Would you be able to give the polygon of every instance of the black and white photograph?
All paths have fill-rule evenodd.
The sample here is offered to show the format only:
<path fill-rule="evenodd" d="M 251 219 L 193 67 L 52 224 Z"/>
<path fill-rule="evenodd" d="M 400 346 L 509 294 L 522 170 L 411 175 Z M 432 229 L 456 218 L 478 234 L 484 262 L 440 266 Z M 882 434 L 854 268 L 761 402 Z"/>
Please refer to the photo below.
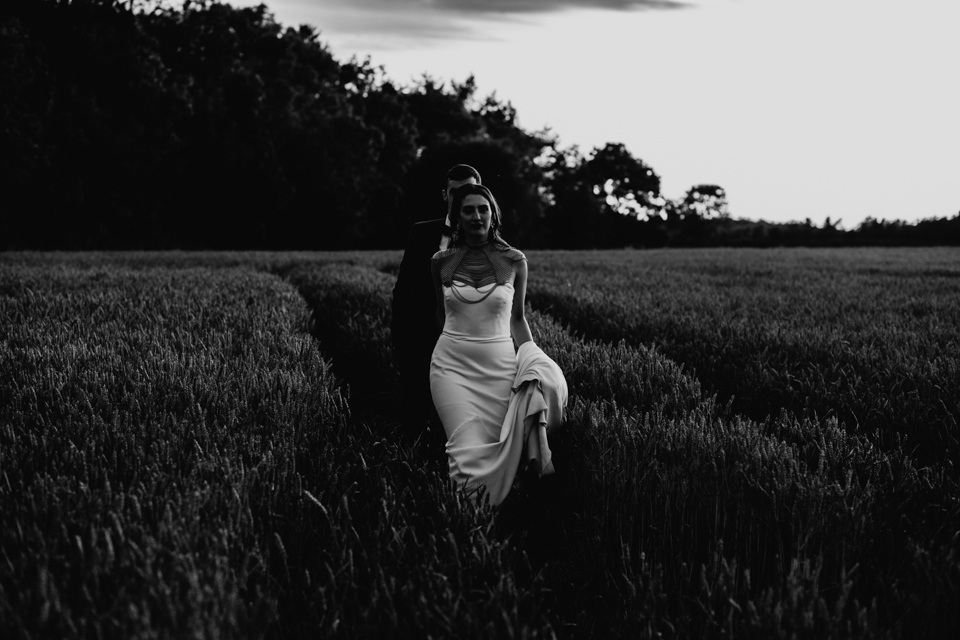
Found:
<path fill-rule="evenodd" d="M 957 0 L 4 0 L 0 5 L 0 637 L 7 639 L 735 639 L 936 639 L 960 637 L 960 9 Z"/>

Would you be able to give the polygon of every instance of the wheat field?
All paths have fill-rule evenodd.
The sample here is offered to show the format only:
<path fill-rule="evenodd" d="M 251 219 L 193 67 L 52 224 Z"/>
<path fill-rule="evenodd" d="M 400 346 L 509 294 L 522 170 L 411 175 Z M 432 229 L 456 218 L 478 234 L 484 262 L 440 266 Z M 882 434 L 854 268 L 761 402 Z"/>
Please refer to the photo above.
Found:
<path fill-rule="evenodd" d="M 390 296 L 401 253 L 4 253 L 0 263 L 0 637 L 645 638 L 780 638 L 941 637 L 960 633 L 960 255 L 949 249 L 717 250 L 530 252 L 529 317 L 535 340 L 563 368 L 572 392 L 565 425 L 552 443 L 558 473 L 494 509 L 475 504 L 450 487 L 425 446 L 398 438 L 399 387 L 390 349 Z"/>

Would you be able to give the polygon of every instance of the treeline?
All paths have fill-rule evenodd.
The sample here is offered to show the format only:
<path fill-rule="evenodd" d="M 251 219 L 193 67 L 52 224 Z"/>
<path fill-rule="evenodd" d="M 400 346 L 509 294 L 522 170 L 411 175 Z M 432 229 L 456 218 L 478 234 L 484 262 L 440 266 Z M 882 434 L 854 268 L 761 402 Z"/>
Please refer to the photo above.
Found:
<path fill-rule="evenodd" d="M 252 249 L 360 249 L 401 247 L 410 222 L 440 216 L 439 198 L 444 170 L 456 161 L 476 165 L 503 205 L 507 239 L 527 249 L 717 244 L 800 244 L 821 239 L 804 228 L 731 220 L 721 186 L 694 185 L 676 202 L 662 198 L 658 174 L 621 144 L 611 143 L 583 155 L 576 147 L 562 147 L 553 132 L 523 130 L 512 105 L 494 95 L 479 97 L 473 79 L 447 84 L 425 76 L 411 86 L 399 86 L 368 61 L 337 61 L 312 27 L 282 28 L 265 7 L 237 8 L 216 2 L 188 0 L 177 8 L 161 0 L 5 0 L 0 15 L 0 249 Z M 911 225 L 868 230 L 888 244 L 910 230 L 918 243 L 960 242 L 960 215 L 932 234 Z"/>
<path fill-rule="evenodd" d="M 952 217 L 923 219 L 913 223 L 880 220 L 868 218 L 853 229 L 844 229 L 828 218 L 821 226 L 814 225 L 810 219 L 800 222 L 775 223 L 735 219 L 726 216 L 711 218 L 694 215 L 640 222 L 639 226 L 646 231 L 630 246 L 663 247 L 795 247 L 912 246 L 960 246 L 960 213 Z"/>

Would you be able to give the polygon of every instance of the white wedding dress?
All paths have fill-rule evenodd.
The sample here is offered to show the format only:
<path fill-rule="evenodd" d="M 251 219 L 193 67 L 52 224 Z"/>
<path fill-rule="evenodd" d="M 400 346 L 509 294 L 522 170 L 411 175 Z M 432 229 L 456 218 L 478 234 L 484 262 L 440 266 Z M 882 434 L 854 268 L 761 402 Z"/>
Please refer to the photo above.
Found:
<path fill-rule="evenodd" d="M 431 393 L 448 440 L 446 447 L 451 479 L 471 492 L 485 486 L 492 503 L 497 504 L 507 495 L 515 477 L 517 460 L 502 456 L 501 431 L 511 397 L 511 391 L 518 369 L 516 353 L 510 331 L 510 319 L 514 295 L 515 263 L 526 258 L 513 248 L 501 249 L 486 245 L 480 248 L 463 247 L 439 252 L 433 258 L 441 262 L 441 283 L 444 297 L 445 325 L 433 353 L 430 372 Z"/>

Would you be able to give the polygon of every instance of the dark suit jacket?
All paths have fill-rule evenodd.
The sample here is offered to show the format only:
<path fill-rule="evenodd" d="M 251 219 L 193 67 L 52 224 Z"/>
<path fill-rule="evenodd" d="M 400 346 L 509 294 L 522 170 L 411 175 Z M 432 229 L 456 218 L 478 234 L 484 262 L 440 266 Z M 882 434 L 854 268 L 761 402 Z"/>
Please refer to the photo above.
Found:
<path fill-rule="evenodd" d="M 443 222 L 441 218 L 414 224 L 411 228 L 393 292 L 391 333 L 393 347 L 405 388 L 410 383 L 426 385 L 429 394 L 429 362 L 435 345 L 440 333 L 436 321 L 436 301 L 431 272 L 431 258 L 438 251 Z"/>

